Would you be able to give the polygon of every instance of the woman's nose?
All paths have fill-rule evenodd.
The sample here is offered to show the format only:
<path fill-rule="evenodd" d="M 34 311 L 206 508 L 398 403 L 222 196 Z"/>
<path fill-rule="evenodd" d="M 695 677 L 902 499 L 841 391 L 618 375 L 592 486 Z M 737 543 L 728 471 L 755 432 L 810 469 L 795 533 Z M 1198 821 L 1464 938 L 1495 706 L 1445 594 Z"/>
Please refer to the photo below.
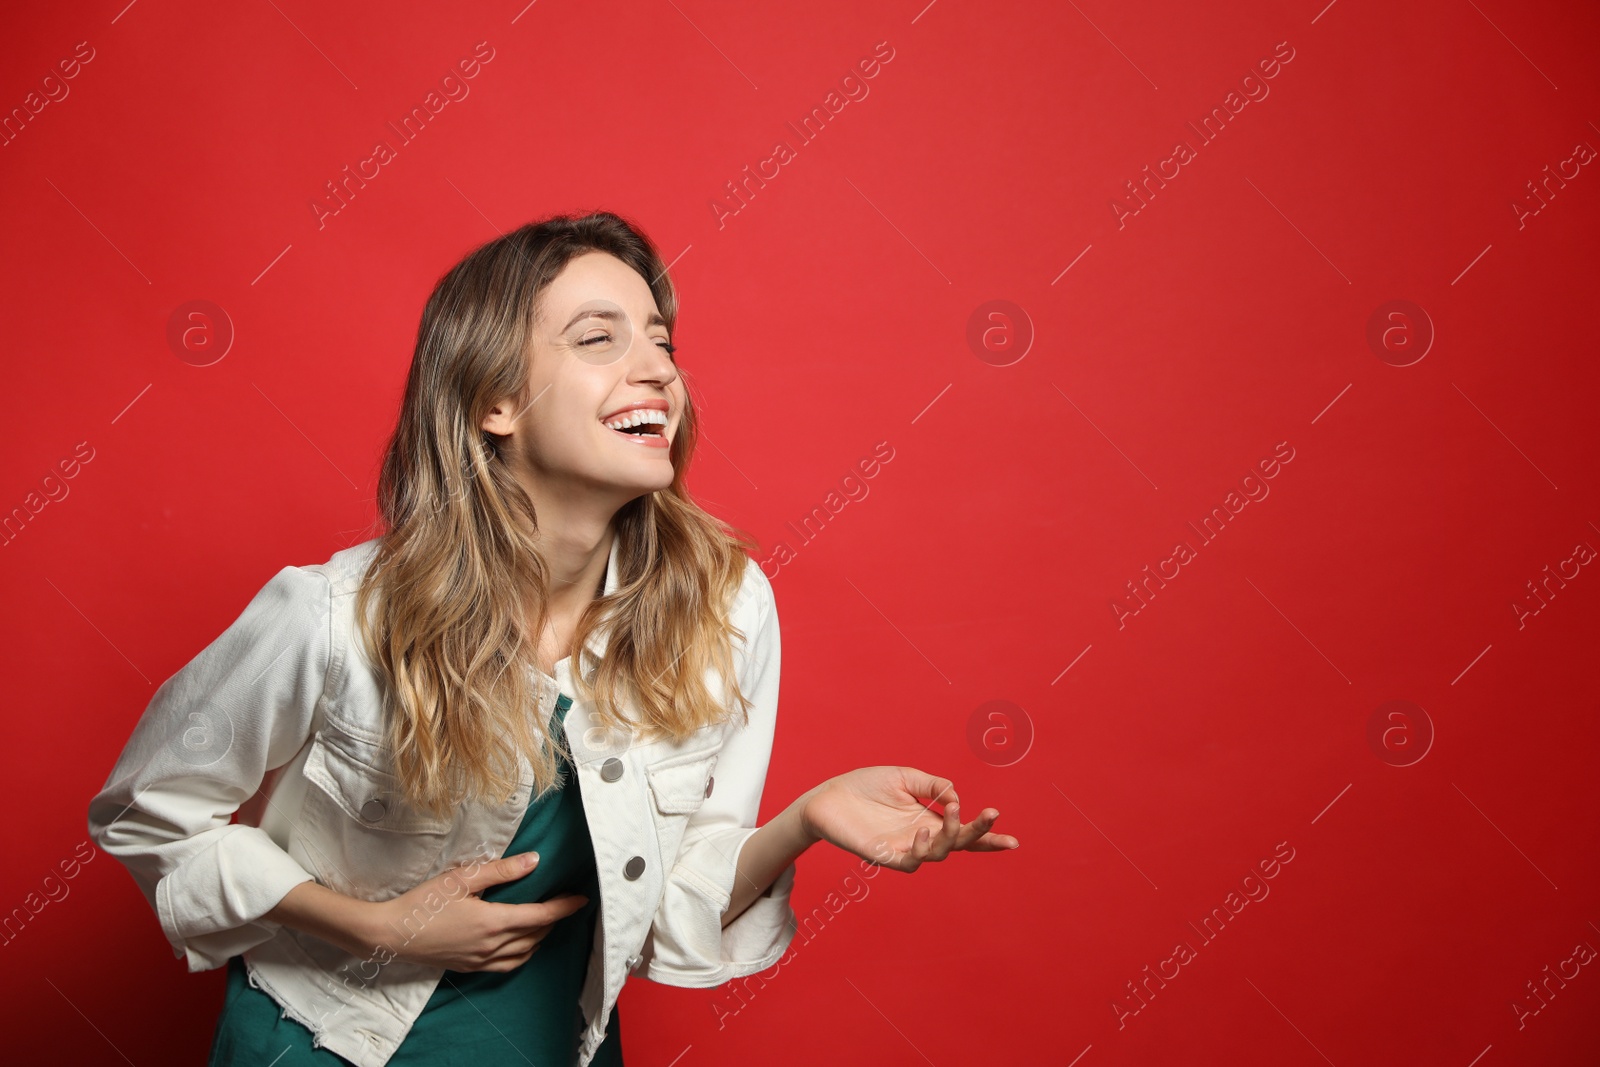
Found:
<path fill-rule="evenodd" d="M 639 367 L 638 373 L 647 380 L 655 381 L 664 385 L 669 384 L 678 376 L 677 367 L 670 354 L 654 340 L 637 336 L 634 345 L 635 350 L 642 348 L 643 352 L 630 352 L 630 358 L 634 359 Z"/>

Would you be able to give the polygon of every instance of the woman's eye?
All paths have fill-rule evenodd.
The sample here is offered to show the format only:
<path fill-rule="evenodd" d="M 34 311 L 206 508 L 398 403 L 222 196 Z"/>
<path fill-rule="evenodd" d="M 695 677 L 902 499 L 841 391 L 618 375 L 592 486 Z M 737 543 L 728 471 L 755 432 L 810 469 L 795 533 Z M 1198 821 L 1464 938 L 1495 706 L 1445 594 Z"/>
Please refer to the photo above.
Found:
<path fill-rule="evenodd" d="M 576 344 L 581 347 L 590 347 L 604 343 L 608 343 L 613 339 L 609 333 L 602 334 L 577 340 Z M 669 342 L 658 342 L 658 346 L 664 349 L 670 356 L 675 357 L 677 347 Z"/>

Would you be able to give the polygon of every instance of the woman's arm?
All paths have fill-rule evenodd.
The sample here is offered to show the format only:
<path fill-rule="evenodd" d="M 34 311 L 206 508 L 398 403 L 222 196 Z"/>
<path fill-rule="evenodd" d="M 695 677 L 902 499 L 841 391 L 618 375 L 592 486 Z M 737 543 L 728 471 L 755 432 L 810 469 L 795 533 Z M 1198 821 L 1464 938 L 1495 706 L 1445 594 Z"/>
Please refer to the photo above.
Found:
<path fill-rule="evenodd" d="M 855 769 L 822 782 L 796 802 L 803 834 L 808 842 L 826 841 L 874 865 L 912 873 L 924 862 L 942 862 L 953 851 L 1000 852 L 1020 847 L 1016 836 L 991 832 L 1000 812 L 992 807 L 983 808 L 971 822 L 961 823 L 959 800 L 952 781 L 910 766 L 876 766 Z M 931 811 L 932 804 L 942 805 L 939 813 Z"/>
<path fill-rule="evenodd" d="M 384 965 L 394 959 L 457 971 L 510 971 L 526 962 L 557 923 L 586 906 L 589 897 L 567 892 L 536 903 L 510 904 L 482 900 L 480 893 L 487 888 L 525 877 L 538 862 L 538 854 L 529 852 L 452 867 L 396 897 L 378 903 L 348 896 L 311 881 L 296 886 L 264 917 L 315 936 L 357 958 Z"/>
<path fill-rule="evenodd" d="M 267 582 L 226 630 L 156 691 L 100 791 L 88 805 L 87 824 L 92 841 L 126 866 L 151 905 L 176 956 L 186 957 L 190 971 L 211 969 L 273 936 L 277 928 L 257 921 L 296 885 L 315 878 L 261 828 L 229 819 L 259 789 L 266 773 L 289 762 L 309 736 L 329 667 L 332 645 L 330 582 L 318 569 L 288 566 Z"/>
<path fill-rule="evenodd" d="M 752 559 L 731 615 L 745 637 L 737 656 L 739 689 L 750 703 L 748 721 L 728 727 L 701 805 L 689 816 L 675 861 L 665 870 L 662 897 L 633 971 L 661 984 L 705 988 L 771 966 L 795 933 L 795 917 L 787 904 L 797 868 L 792 858 L 804 851 L 806 844 L 797 806 L 764 827 L 757 821 L 775 734 L 781 661 L 781 637 L 772 586 Z"/>
<path fill-rule="evenodd" d="M 806 829 L 802 816 L 807 802 L 814 793 L 815 789 L 798 798 L 781 813 L 763 826 L 743 844 L 737 860 L 737 873 L 729 904 L 722 917 L 721 923 L 724 928 L 736 918 L 758 897 L 766 894 L 777 877 L 820 839 Z"/>
<path fill-rule="evenodd" d="M 766 891 L 783 871 L 813 845 L 825 840 L 871 863 L 903 871 L 914 871 L 922 862 L 943 860 L 951 851 L 1007 851 L 1020 845 L 1016 837 L 990 832 L 999 814 L 994 808 L 985 808 L 971 823 L 961 823 L 953 782 L 912 768 L 887 766 L 858 769 L 830 779 L 811 789 L 745 841 L 737 860 L 737 875 L 722 923 L 724 928 Z M 942 804 L 941 813 L 932 813 L 930 803 Z"/>
<path fill-rule="evenodd" d="M 279 903 L 265 914 L 264 918 L 315 936 L 359 958 L 370 957 L 383 939 L 372 928 L 377 911 L 372 902 L 344 895 L 312 880 L 295 885 Z"/>

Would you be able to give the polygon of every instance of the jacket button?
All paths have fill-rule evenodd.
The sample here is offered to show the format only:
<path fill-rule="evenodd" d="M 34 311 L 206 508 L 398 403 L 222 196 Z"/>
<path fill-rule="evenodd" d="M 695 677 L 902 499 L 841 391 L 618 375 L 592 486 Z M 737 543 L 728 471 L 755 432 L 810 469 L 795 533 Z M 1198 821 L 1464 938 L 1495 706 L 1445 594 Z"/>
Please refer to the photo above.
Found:
<path fill-rule="evenodd" d="M 373 798 L 365 802 L 360 810 L 361 817 L 370 822 L 380 821 L 386 813 L 386 806 L 380 798 Z"/>
<path fill-rule="evenodd" d="M 605 760 L 601 767 L 600 773 L 603 780 L 607 782 L 614 782 L 621 778 L 624 772 L 624 766 L 621 760 L 612 757 Z"/>
<path fill-rule="evenodd" d="M 641 955 L 633 955 L 628 958 L 626 965 L 629 972 L 633 972 L 639 965 L 642 961 Z"/>
<path fill-rule="evenodd" d="M 625 866 L 623 872 L 626 878 L 630 880 L 635 880 L 639 878 L 644 871 L 646 866 L 646 862 L 644 858 L 636 855 L 629 860 Z"/>
<path fill-rule="evenodd" d="M 707 799 L 711 796 L 714 784 L 714 776 L 708 777 L 708 779 L 704 795 Z"/>

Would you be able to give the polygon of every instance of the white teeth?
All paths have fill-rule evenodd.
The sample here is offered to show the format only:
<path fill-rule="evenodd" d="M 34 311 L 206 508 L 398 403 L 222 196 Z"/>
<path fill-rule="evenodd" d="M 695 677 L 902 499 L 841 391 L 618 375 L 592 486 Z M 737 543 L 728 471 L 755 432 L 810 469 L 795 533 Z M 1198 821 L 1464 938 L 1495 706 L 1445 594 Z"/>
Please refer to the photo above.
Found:
<path fill-rule="evenodd" d="M 616 419 L 602 423 L 607 427 L 618 431 L 622 431 L 630 427 L 646 424 L 655 424 L 665 426 L 668 420 L 666 413 L 655 409 L 638 409 Z"/>

